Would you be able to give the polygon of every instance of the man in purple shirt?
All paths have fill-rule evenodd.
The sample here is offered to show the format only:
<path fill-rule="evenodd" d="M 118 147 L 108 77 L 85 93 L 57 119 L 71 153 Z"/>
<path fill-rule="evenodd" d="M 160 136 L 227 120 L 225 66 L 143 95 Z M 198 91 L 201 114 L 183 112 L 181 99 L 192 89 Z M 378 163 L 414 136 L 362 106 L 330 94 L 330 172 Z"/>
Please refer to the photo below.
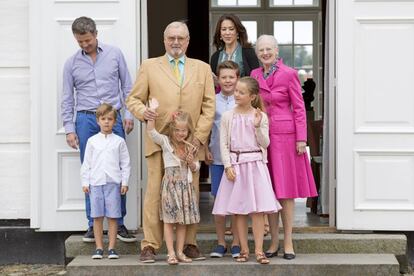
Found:
<path fill-rule="evenodd" d="M 100 129 L 96 121 L 95 111 L 101 103 L 108 103 L 118 110 L 117 122 L 113 129 L 114 133 L 125 139 L 125 133 L 129 134 L 134 126 L 133 116 L 125 108 L 125 118 L 123 122 L 119 110 L 125 106 L 124 101 L 130 92 L 132 85 L 125 59 L 120 49 L 98 42 L 96 24 L 90 17 L 79 17 L 72 23 L 72 31 L 81 49 L 68 59 L 64 65 L 63 80 L 63 90 L 61 108 L 63 123 L 65 129 L 67 142 L 70 147 L 80 150 L 81 163 L 83 163 L 85 149 L 88 138 L 98 133 Z M 118 238 L 125 242 L 133 242 L 137 239 L 128 233 L 123 221 L 126 214 L 126 197 L 124 194 L 121 198 L 121 207 L 122 217 L 118 219 Z M 88 220 L 88 229 L 83 238 L 84 242 L 94 242 L 93 225 L 93 220 L 90 216 L 90 203 L 89 194 L 85 193 L 85 200 L 86 213 Z"/>

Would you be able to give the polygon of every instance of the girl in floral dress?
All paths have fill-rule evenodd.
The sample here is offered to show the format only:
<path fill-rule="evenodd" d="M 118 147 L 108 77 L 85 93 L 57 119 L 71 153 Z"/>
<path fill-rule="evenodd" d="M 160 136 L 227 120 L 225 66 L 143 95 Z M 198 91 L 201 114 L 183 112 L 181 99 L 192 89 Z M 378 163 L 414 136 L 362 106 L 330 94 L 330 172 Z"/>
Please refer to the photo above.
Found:
<path fill-rule="evenodd" d="M 161 185 L 161 196 L 160 217 L 164 224 L 164 235 L 168 252 L 167 262 L 172 265 L 182 262 L 188 263 L 193 261 L 183 253 L 186 234 L 186 229 L 187 225 L 200 222 L 200 215 L 198 205 L 198 200 L 192 184 L 192 173 L 197 171 L 200 167 L 199 161 L 195 160 L 194 153 L 196 148 L 188 141 L 192 141 L 194 130 L 191 118 L 189 114 L 183 111 L 177 111 L 172 114 L 171 119 L 167 126 L 168 135 L 164 135 L 157 132 L 155 128 L 155 121 L 147 121 L 147 130 L 148 134 L 153 141 L 160 146 L 163 152 L 163 158 L 165 170 L 163 179 Z M 158 102 L 153 98 L 150 102 L 150 108 L 155 110 L 158 106 Z M 173 244 L 174 238 L 174 225 L 176 228 L 176 250 L 175 252 Z"/>

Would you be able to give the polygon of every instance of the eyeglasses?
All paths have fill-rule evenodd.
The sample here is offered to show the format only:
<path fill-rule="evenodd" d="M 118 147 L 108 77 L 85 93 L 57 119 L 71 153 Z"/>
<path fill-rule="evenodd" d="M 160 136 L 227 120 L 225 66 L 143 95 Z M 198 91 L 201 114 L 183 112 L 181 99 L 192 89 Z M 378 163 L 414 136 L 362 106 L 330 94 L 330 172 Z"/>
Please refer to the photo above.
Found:
<path fill-rule="evenodd" d="M 169 44 L 170 43 L 174 43 L 177 39 L 178 43 L 182 43 L 189 37 L 187 36 L 184 37 L 180 36 L 167 36 L 166 38 Z"/>

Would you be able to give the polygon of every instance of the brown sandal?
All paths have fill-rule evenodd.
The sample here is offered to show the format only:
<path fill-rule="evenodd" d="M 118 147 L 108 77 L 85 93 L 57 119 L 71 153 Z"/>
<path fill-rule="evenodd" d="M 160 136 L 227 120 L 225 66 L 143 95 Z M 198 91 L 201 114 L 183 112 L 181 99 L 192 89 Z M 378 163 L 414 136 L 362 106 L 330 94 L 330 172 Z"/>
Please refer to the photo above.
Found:
<path fill-rule="evenodd" d="M 239 256 L 236 258 L 236 262 L 247 262 L 249 258 L 249 257 L 248 253 L 244 252 L 241 252 Z"/>
<path fill-rule="evenodd" d="M 178 261 L 184 263 L 191 263 L 192 261 L 192 259 L 188 257 L 183 253 L 178 253 L 177 256 Z"/>
<path fill-rule="evenodd" d="M 168 257 L 167 259 L 167 263 L 170 265 L 177 265 L 179 263 L 177 257 L 174 255 L 170 256 L 166 256 Z"/>
<path fill-rule="evenodd" d="M 270 262 L 268 258 L 267 258 L 263 252 L 259 252 L 261 253 L 256 253 L 256 261 L 260 264 L 269 264 Z"/>

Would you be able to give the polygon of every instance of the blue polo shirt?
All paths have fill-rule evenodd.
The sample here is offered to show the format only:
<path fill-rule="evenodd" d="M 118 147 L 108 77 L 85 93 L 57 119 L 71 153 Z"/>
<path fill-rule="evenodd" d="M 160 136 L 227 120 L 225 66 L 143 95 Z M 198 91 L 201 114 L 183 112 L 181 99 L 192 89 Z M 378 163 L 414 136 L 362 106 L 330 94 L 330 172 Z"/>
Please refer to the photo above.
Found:
<path fill-rule="evenodd" d="M 220 146 L 220 131 L 219 133 L 221 118 L 223 113 L 234 108 L 235 104 L 234 95 L 226 96 L 221 92 L 216 95 L 216 105 L 215 116 L 211 134 L 209 148 L 213 156 L 213 165 L 223 165 L 221 157 Z"/>

